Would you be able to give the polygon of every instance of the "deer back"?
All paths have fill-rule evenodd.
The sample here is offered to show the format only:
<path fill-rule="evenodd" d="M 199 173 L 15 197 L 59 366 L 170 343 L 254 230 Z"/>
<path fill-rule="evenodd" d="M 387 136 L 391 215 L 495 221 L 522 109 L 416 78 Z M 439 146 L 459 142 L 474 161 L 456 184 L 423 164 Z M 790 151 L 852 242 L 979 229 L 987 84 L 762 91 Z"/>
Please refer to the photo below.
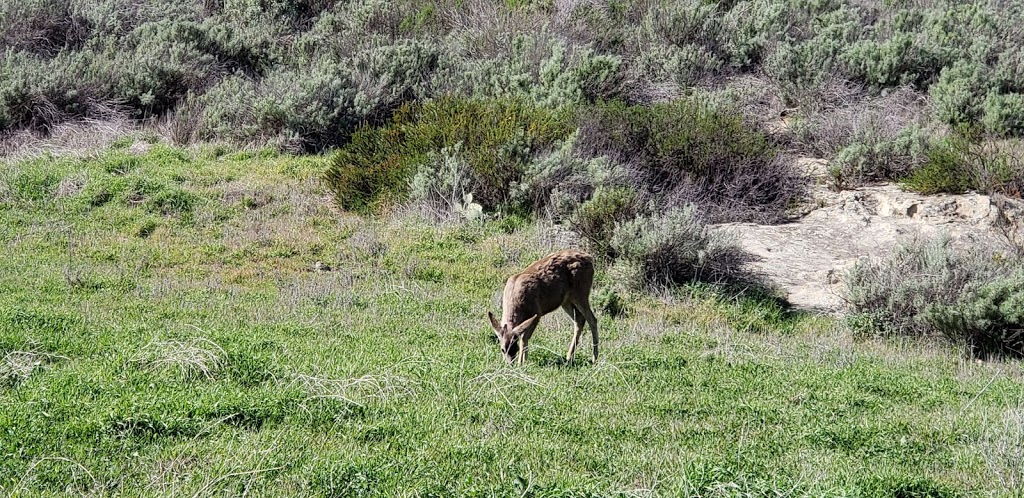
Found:
<path fill-rule="evenodd" d="M 507 280 L 503 294 L 503 311 L 502 322 L 513 326 L 535 315 L 543 315 L 555 310 L 572 297 L 588 294 L 592 285 L 594 269 L 592 257 L 585 253 L 573 250 L 567 250 L 554 253 L 532 264 L 521 273 L 512 276 Z"/>

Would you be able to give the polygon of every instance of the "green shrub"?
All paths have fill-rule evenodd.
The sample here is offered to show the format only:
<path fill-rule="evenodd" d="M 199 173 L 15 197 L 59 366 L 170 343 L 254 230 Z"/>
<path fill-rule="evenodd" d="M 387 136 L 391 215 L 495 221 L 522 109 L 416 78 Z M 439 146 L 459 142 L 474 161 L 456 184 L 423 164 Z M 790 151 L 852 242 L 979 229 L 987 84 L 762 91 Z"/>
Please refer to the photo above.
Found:
<path fill-rule="evenodd" d="M 425 94 L 427 79 L 436 68 L 440 51 L 431 44 L 415 40 L 403 40 L 389 45 L 377 46 L 359 51 L 352 58 L 353 80 L 360 85 L 354 99 L 354 104 L 357 115 L 377 122 L 390 116 L 391 112 L 402 102 Z"/>
<path fill-rule="evenodd" d="M 0 129 L 26 128 L 35 129 L 44 129 L 71 118 L 97 116 L 107 111 L 108 102 L 106 86 L 93 76 L 96 71 L 94 58 L 88 52 L 61 54 L 52 59 L 46 60 L 23 52 L 19 53 L 8 50 L 0 57 Z"/>
<path fill-rule="evenodd" d="M 778 153 L 766 136 L 745 124 L 741 116 L 727 110 L 721 110 L 701 101 L 685 99 L 668 103 L 649 106 L 630 106 L 620 102 L 605 103 L 581 111 L 581 135 L 578 148 L 582 154 L 594 157 L 605 156 L 628 167 L 631 182 L 642 191 L 650 191 L 656 205 L 677 205 L 695 203 L 708 213 L 714 221 L 750 220 L 774 221 L 783 218 L 786 206 L 802 193 L 804 182 L 801 176 L 788 162 L 780 160 Z"/>
<path fill-rule="evenodd" d="M 202 109 L 197 134 L 202 140 L 226 139 L 241 143 L 251 143 L 269 140 L 289 150 L 317 150 L 329 145 L 339 143 L 348 136 L 361 117 L 354 110 L 356 95 L 347 69 L 334 65 L 324 64 L 299 70 L 285 69 L 275 70 L 258 82 L 241 76 L 228 78 L 212 89 L 196 99 L 198 108 Z"/>
<path fill-rule="evenodd" d="M 913 126 L 902 130 L 896 137 L 888 138 L 874 134 L 875 129 L 869 128 L 854 138 L 853 143 L 840 150 L 830 164 L 830 173 L 835 184 L 840 188 L 854 187 L 870 182 L 902 179 L 913 171 L 920 172 L 919 166 L 925 163 L 929 151 L 927 135 L 921 128 Z"/>
<path fill-rule="evenodd" d="M 643 51 L 636 59 L 634 69 L 638 73 L 635 78 L 647 78 L 653 81 L 665 81 L 672 82 L 682 87 L 688 87 L 697 83 L 721 69 L 722 61 L 703 46 L 694 44 L 681 46 L 662 44 L 655 44 Z"/>
<path fill-rule="evenodd" d="M 781 35 L 786 25 L 795 20 L 783 3 L 769 2 L 762 2 L 754 0 L 740 0 L 733 3 L 731 7 L 722 17 L 723 32 L 722 37 L 722 44 L 727 55 L 727 59 L 732 67 L 747 69 L 754 67 L 762 62 L 766 55 L 769 47 L 776 41 L 775 36 Z"/>
<path fill-rule="evenodd" d="M 644 17 L 642 28 L 647 35 L 658 41 L 671 45 L 680 47 L 692 44 L 698 44 L 713 50 L 718 48 L 719 24 L 719 17 L 718 6 L 698 0 L 681 0 L 683 1 L 654 3 Z"/>
<path fill-rule="evenodd" d="M 926 88 L 935 76 L 937 62 L 933 59 L 933 55 L 925 50 L 916 42 L 913 33 L 900 32 L 885 41 L 871 40 L 862 40 L 854 44 L 843 55 L 845 65 L 850 74 L 856 79 L 875 89 L 890 88 L 906 85 L 913 85 L 919 88 Z"/>
<path fill-rule="evenodd" d="M 594 293 L 592 297 L 592 303 L 595 308 L 603 314 L 616 318 L 626 315 L 628 310 L 625 300 L 620 293 L 613 289 L 603 288 Z"/>
<path fill-rule="evenodd" d="M 858 262 L 845 276 L 846 298 L 853 311 L 852 323 L 857 323 L 864 333 L 883 335 L 908 335 L 917 336 L 935 334 L 937 330 L 934 322 L 929 321 L 925 312 L 930 306 L 950 306 L 956 304 L 961 298 L 1006 273 L 1007 262 L 979 249 L 957 250 L 951 247 L 949 237 L 943 237 L 922 243 L 900 246 L 885 258 Z"/>
<path fill-rule="evenodd" d="M 429 152 L 427 158 L 418 168 L 410 183 L 408 200 L 422 212 L 439 220 L 445 220 L 455 218 L 475 218 L 472 200 L 472 194 L 469 190 L 473 177 L 472 169 L 462 157 L 461 143 L 451 148 L 444 148 L 437 152 Z"/>
<path fill-rule="evenodd" d="M 95 29 L 93 24 L 70 0 L 26 0 L 0 3 L 0 45 L 16 51 L 23 51 L 33 54 L 52 57 L 64 49 L 79 49 L 89 38 Z"/>
<path fill-rule="evenodd" d="M 597 53 L 588 45 L 568 47 L 565 42 L 550 36 L 526 34 L 516 34 L 500 56 L 477 60 L 452 55 L 446 59 L 434 82 L 438 92 L 461 94 L 479 98 L 493 98 L 522 100 L 541 107 L 559 108 L 602 99 L 618 97 L 621 92 L 622 75 L 621 71 L 622 61 L 618 56 Z"/>
<path fill-rule="evenodd" d="M 903 183 L 906 188 L 925 194 L 948 193 L 962 193 L 974 186 L 967 157 L 970 146 L 969 142 L 961 137 L 954 136 L 932 146 L 928 149 L 927 160 L 920 168 L 914 171 Z"/>
<path fill-rule="evenodd" d="M 988 354 L 997 353 L 1018 356 L 1024 355 L 1024 273 L 1018 272 L 1009 276 L 1002 276 L 966 294 L 952 304 L 935 304 L 927 308 L 923 319 L 953 343 L 967 345 L 976 354 Z"/>
<path fill-rule="evenodd" d="M 812 24 L 814 36 L 806 40 L 780 42 L 768 56 L 763 64 L 764 70 L 777 84 L 785 101 L 792 105 L 813 105 L 824 99 L 834 75 L 838 70 L 840 56 L 857 40 L 863 20 L 857 10 L 846 8 L 842 8 L 835 11 L 825 13 L 816 18 Z"/>
<path fill-rule="evenodd" d="M 1000 54 L 991 74 L 991 80 L 993 83 L 993 90 L 1003 93 L 1024 93 L 1024 52 L 1014 47 Z"/>
<path fill-rule="evenodd" d="M 1018 197 L 1024 190 L 1024 150 L 1019 140 L 989 140 L 975 130 L 966 129 L 951 135 L 929 146 L 927 160 L 922 167 L 914 171 L 903 183 L 906 188 L 926 194 L 943 193 L 958 193 L 972 189 L 987 194 L 998 193 Z"/>
<path fill-rule="evenodd" d="M 520 180 L 528 162 L 537 152 L 546 150 L 569 135 L 571 131 L 567 113 L 538 108 L 519 101 L 474 99 L 468 100 L 446 98 L 419 104 L 405 104 L 395 114 L 391 122 L 383 126 L 363 128 L 353 135 L 351 141 L 334 156 L 326 173 L 326 180 L 340 206 L 346 210 L 371 211 L 387 201 L 404 198 L 417 167 L 425 162 L 431 152 L 437 153 L 447 148 L 452 150 L 457 146 L 473 174 L 467 189 L 484 208 L 494 208 L 508 199 L 511 185 Z"/>
<path fill-rule="evenodd" d="M 984 102 L 982 123 L 987 130 L 1000 136 L 1024 136 L 1024 93 L 1003 94 L 989 93 Z"/>
<path fill-rule="evenodd" d="M 632 285 L 640 287 L 677 284 L 696 280 L 716 282 L 736 278 L 740 251 L 721 233 L 712 232 L 697 214 L 693 205 L 678 209 L 672 209 L 660 215 L 640 216 L 616 225 L 609 244 L 618 257 L 618 264 L 625 266 L 624 273 Z"/>
<path fill-rule="evenodd" d="M 981 116 L 983 100 L 989 84 L 987 76 L 987 68 L 979 63 L 967 61 L 960 61 L 952 66 L 942 71 L 937 83 L 931 86 L 929 92 L 935 105 L 937 117 L 943 122 L 954 125 L 975 123 Z"/>
<path fill-rule="evenodd" d="M 511 206 L 524 212 L 545 213 L 554 220 L 561 220 L 570 215 L 600 187 L 625 183 L 625 170 L 619 165 L 605 157 L 589 159 L 580 156 L 575 149 L 579 134 L 573 134 L 549 153 L 531 162 L 526 167 L 520 180 L 512 185 L 509 200 Z"/>
<path fill-rule="evenodd" d="M 640 210 L 636 192 L 631 187 L 599 187 L 590 199 L 580 205 L 570 219 L 570 224 L 575 232 L 582 236 L 593 253 L 612 259 L 618 257 L 618 253 L 612 244 L 612 239 L 616 226 L 635 217 Z"/>

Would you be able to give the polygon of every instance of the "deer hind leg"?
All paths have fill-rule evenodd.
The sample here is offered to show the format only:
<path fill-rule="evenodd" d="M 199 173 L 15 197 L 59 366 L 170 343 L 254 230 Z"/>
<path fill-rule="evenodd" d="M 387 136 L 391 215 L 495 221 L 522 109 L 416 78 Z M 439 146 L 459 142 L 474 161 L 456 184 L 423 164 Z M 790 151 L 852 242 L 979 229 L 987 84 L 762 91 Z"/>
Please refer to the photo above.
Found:
<path fill-rule="evenodd" d="M 583 326 L 586 322 L 586 318 L 584 314 L 577 309 L 573 304 L 567 302 L 562 305 L 562 309 L 571 317 L 575 325 L 575 329 L 573 335 L 569 344 L 569 348 L 567 353 L 566 360 L 568 363 L 572 363 L 582 332 Z"/>
<path fill-rule="evenodd" d="M 597 321 L 595 316 L 589 304 L 589 296 L 583 296 L 583 297 L 573 301 L 573 305 L 583 316 L 583 318 L 589 326 L 592 335 L 593 361 L 596 365 L 598 359 L 599 341 Z M 579 335 L 580 328 L 577 329 Z"/>

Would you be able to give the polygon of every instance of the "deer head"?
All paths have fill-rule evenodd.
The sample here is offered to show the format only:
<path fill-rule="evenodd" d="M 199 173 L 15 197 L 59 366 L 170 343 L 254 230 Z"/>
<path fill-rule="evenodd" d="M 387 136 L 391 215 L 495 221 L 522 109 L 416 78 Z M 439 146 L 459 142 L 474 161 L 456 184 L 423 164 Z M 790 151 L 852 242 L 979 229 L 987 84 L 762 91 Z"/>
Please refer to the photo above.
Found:
<path fill-rule="evenodd" d="M 487 312 L 492 327 L 496 334 L 501 351 L 506 362 L 511 363 L 516 359 L 520 351 L 520 343 L 519 341 L 523 334 L 536 324 L 539 315 L 534 315 L 528 319 L 516 325 L 512 326 L 508 324 L 500 324 L 491 312 Z"/>

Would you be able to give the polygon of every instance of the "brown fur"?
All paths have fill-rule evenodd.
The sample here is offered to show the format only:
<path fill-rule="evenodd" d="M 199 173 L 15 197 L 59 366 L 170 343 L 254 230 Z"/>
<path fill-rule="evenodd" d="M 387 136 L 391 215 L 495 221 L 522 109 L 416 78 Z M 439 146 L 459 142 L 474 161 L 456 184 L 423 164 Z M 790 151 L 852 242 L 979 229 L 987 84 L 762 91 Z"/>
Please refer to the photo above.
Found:
<path fill-rule="evenodd" d="M 563 250 L 549 255 L 533 263 L 521 273 L 509 277 L 504 288 L 502 317 L 499 324 L 492 313 L 488 313 L 491 324 L 495 331 L 505 359 L 510 362 L 518 358 L 519 365 L 527 361 L 528 343 L 541 317 L 561 307 L 575 321 L 575 329 L 566 358 L 567 362 L 572 362 L 584 324 L 588 324 L 591 330 L 593 346 L 593 360 L 596 364 L 598 353 L 598 335 L 597 322 L 588 302 L 594 275 L 594 265 L 592 255 L 576 250 Z"/>

